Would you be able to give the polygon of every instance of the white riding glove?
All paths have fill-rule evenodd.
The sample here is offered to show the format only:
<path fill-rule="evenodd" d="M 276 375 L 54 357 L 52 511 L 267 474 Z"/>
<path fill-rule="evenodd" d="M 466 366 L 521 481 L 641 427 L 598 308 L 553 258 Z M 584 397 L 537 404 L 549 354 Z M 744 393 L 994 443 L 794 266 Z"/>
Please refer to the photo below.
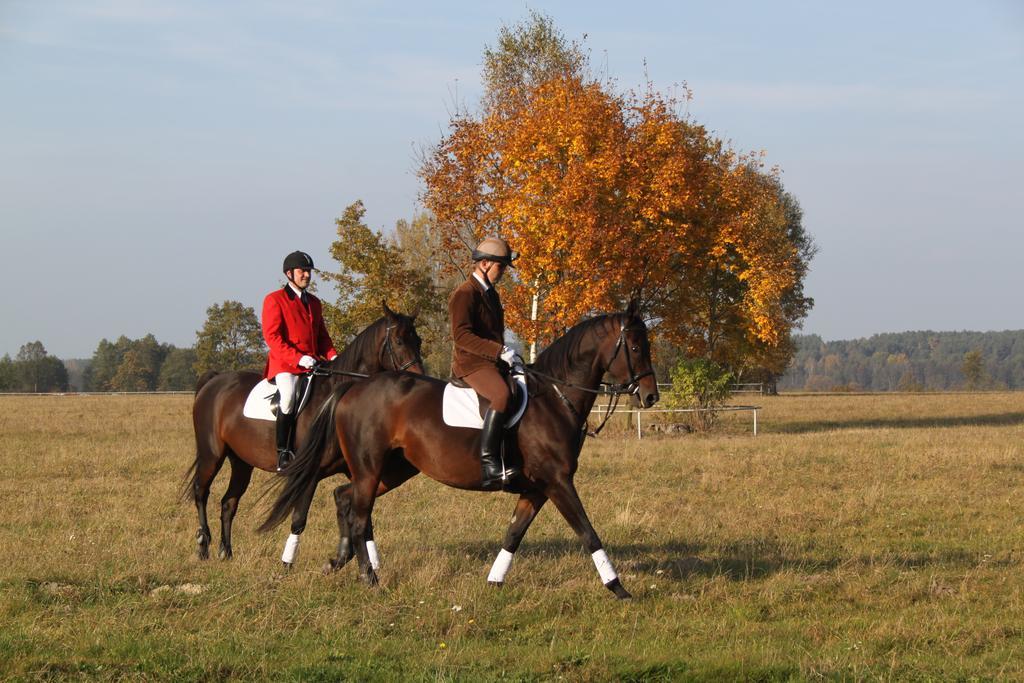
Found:
<path fill-rule="evenodd" d="M 501 360 L 505 362 L 511 367 L 521 363 L 516 361 L 518 354 L 514 350 L 508 347 L 503 347 L 502 351 L 500 355 Z"/>
<path fill-rule="evenodd" d="M 315 366 L 316 360 L 311 356 L 307 355 L 303 355 L 298 362 L 299 366 L 306 369 L 309 369 Z"/>
<path fill-rule="evenodd" d="M 502 351 L 499 357 L 506 362 L 511 366 L 515 360 L 515 352 L 507 346 L 502 346 Z"/>

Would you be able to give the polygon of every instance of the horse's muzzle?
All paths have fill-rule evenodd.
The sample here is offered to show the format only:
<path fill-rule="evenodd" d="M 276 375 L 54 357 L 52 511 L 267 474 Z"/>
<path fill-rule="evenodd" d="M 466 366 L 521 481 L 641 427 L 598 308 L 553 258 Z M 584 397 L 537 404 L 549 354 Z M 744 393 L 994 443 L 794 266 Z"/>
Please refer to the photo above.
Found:
<path fill-rule="evenodd" d="M 641 402 L 644 408 L 650 408 L 654 406 L 660 398 L 659 394 L 656 390 L 649 393 L 643 393 L 641 396 Z"/>

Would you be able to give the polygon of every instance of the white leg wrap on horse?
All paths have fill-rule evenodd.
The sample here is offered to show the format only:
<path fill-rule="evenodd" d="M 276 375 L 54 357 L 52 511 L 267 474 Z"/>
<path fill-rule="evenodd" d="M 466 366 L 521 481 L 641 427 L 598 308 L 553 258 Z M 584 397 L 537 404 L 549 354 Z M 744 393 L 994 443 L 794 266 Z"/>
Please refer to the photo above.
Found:
<path fill-rule="evenodd" d="M 504 549 L 501 549 L 493 565 L 487 578 L 488 582 L 495 583 L 503 583 L 512 562 L 513 554 Z"/>
<path fill-rule="evenodd" d="M 299 545 L 300 535 L 292 533 L 294 534 L 290 534 L 285 544 L 284 550 L 281 557 L 282 563 L 290 564 L 294 563 Z"/>
<path fill-rule="evenodd" d="M 602 583 L 606 585 L 618 578 L 617 574 L 612 565 L 604 550 L 601 549 L 592 553 L 592 558 L 599 573 Z"/>
<path fill-rule="evenodd" d="M 375 542 L 371 540 L 366 541 L 366 548 L 370 564 L 373 570 L 378 570 L 380 566 L 380 560 Z"/>

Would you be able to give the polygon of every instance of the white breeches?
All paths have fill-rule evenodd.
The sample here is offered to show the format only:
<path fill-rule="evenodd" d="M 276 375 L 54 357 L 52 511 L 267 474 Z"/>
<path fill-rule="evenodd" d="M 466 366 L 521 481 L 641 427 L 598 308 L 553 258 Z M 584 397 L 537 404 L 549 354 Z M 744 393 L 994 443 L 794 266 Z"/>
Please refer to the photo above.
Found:
<path fill-rule="evenodd" d="M 295 391 L 297 379 L 297 375 L 289 373 L 278 373 L 275 377 L 275 382 L 280 394 L 280 398 L 279 409 L 282 414 L 292 414 L 295 404 Z"/>

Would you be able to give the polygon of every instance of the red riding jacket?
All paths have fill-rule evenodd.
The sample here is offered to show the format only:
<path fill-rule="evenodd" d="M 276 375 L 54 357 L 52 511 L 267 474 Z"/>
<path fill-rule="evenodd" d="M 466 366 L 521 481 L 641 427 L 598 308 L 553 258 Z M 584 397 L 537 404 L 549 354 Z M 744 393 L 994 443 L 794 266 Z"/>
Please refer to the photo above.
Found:
<path fill-rule="evenodd" d="M 297 364 L 303 355 L 308 355 L 320 360 L 331 360 L 337 354 L 323 320 L 321 301 L 307 291 L 308 310 L 290 286 L 286 285 L 281 289 L 271 292 L 264 299 L 262 313 L 262 328 L 264 338 L 269 348 L 269 354 L 264 373 L 266 378 L 272 378 L 281 371 L 296 374 L 307 372 Z"/>

